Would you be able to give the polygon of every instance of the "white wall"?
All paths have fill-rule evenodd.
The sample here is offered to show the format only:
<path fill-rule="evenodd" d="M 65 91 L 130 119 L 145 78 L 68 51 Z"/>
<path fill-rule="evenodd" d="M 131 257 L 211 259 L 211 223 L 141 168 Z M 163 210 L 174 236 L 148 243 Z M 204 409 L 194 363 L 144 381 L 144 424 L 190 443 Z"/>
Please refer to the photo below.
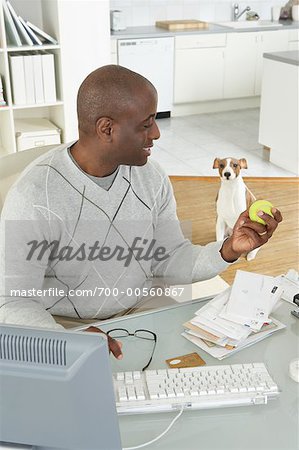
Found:
<path fill-rule="evenodd" d="M 264 1 L 260 0 L 250 1 L 252 0 L 238 2 L 223 0 L 212 0 L 208 1 L 204 0 L 110 0 L 110 9 L 119 9 L 125 12 L 127 26 L 154 25 L 156 20 L 196 19 L 207 21 L 226 21 L 231 20 L 232 5 L 239 2 L 240 10 L 248 5 L 253 10 L 257 12 L 263 20 L 271 20 L 271 7 L 274 5 L 284 5 L 287 0 L 272 0 Z"/>

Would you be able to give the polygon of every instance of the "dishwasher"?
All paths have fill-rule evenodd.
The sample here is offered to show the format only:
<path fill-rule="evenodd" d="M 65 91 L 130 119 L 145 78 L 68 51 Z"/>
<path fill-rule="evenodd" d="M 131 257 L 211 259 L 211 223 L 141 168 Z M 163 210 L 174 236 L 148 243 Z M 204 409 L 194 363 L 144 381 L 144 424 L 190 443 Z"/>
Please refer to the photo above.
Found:
<path fill-rule="evenodd" d="M 174 58 L 174 37 L 161 37 L 157 38 L 127 39 L 118 39 L 118 64 L 139 73 L 148 79 L 157 89 L 158 95 L 157 117 L 170 117 L 173 104 L 173 88 Z"/>

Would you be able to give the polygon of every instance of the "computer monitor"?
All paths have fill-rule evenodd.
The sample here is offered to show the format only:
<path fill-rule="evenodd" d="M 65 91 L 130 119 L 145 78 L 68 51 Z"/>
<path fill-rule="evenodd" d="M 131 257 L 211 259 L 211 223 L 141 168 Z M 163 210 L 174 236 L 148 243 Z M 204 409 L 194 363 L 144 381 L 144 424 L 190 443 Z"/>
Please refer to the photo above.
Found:
<path fill-rule="evenodd" d="M 121 450 L 121 444 L 106 336 L 100 334 L 58 330 L 52 330 L 6 325 L 0 328 L 0 442 L 32 445 L 35 450 Z"/>

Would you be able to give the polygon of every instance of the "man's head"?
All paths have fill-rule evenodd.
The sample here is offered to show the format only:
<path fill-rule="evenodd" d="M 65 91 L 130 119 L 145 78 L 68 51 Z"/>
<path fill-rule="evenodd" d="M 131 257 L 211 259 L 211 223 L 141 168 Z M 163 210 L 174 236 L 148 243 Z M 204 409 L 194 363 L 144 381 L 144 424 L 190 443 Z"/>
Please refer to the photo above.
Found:
<path fill-rule="evenodd" d="M 158 139 L 160 135 L 155 119 L 157 104 L 157 92 L 153 85 L 143 76 L 123 67 L 114 65 L 109 65 L 100 68 L 89 74 L 80 86 L 77 99 L 77 106 L 80 141 L 91 142 L 101 151 L 101 156 L 105 158 L 107 162 L 116 165 L 122 164 L 133 165 L 141 165 L 145 164 L 150 153 L 150 148 L 153 144 L 153 140 Z"/>

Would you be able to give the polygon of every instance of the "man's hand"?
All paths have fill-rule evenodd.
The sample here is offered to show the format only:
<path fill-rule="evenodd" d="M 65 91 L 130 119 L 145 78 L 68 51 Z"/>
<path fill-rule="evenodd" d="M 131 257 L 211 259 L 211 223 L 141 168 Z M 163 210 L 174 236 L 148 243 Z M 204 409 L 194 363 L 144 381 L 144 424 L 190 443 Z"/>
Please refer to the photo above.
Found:
<path fill-rule="evenodd" d="M 258 212 L 258 216 L 262 218 L 265 221 L 266 225 L 261 224 L 250 220 L 248 210 L 244 211 L 239 217 L 233 229 L 232 235 L 226 240 L 224 242 L 220 252 L 224 260 L 228 262 L 232 262 L 238 259 L 242 254 L 246 254 L 251 251 L 265 244 L 271 237 L 278 225 L 282 220 L 282 216 L 279 210 L 272 208 L 273 217 L 261 211 Z"/>
<path fill-rule="evenodd" d="M 107 337 L 108 339 L 108 343 L 109 351 L 113 353 L 114 357 L 118 359 L 122 359 L 123 355 L 121 350 L 122 346 L 122 344 L 121 342 L 117 340 L 112 338 L 108 335 Z M 84 331 L 101 333 L 105 334 L 105 332 L 96 327 L 92 326 L 91 326 L 84 330 Z"/>

